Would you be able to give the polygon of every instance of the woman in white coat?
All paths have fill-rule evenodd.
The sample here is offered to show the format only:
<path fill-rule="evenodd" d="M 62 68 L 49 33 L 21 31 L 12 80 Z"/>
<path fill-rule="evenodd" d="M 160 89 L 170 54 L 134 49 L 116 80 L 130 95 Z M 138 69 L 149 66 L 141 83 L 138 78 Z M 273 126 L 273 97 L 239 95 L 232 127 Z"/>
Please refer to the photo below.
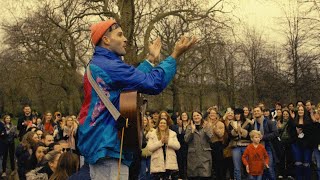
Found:
<path fill-rule="evenodd" d="M 164 118 L 163 118 L 158 121 L 158 124 L 156 130 L 149 133 L 149 140 L 147 145 L 148 149 L 152 152 L 151 158 L 150 171 L 153 178 L 151 178 L 156 180 L 163 179 L 167 179 L 171 178 L 173 180 L 178 178 L 178 166 L 177 159 L 175 151 L 180 148 L 180 144 L 178 140 L 175 132 L 169 129 L 171 122 Z"/>

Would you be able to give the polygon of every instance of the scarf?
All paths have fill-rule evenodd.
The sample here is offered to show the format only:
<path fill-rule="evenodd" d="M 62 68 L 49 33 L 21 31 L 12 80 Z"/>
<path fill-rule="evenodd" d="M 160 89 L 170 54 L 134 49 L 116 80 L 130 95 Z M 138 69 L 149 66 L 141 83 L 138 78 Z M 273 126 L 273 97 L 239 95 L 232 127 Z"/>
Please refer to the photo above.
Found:
<path fill-rule="evenodd" d="M 258 127 L 258 121 L 256 118 L 255 122 L 256 120 L 255 124 L 254 129 L 260 131 L 260 132 L 263 137 L 264 133 L 264 118 L 261 124 L 260 125 L 259 130 Z"/>

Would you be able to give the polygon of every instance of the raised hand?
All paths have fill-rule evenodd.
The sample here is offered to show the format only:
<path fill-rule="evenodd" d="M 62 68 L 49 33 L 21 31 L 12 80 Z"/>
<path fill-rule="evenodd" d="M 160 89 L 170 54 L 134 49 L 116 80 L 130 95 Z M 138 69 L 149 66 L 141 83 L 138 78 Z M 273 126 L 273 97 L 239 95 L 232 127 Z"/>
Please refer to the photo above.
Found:
<path fill-rule="evenodd" d="M 154 43 L 150 43 L 149 46 L 149 53 L 147 58 L 151 63 L 155 63 L 156 60 L 159 59 L 161 48 L 162 45 L 160 37 L 156 37 L 158 38 L 152 42 Z"/>
<path fill-rule="evenodd" d="M 168 144 L 168 136 L 165 136 L 164 143 L 167 144 Z"/>
<path fill-rule="evenodd" d="M 241 136 L 241 125 L 239 124 L 237 128 L 238 135 L 239 133 Z"/>
<path fill-rule="evenodd" d="M 182 127 L 183 123 L 182 125 L 182 120 L 179 118 L 177 118 L 177 125 L 180 127 Z"/>
<path fill-rule="evenodd" d="M 277 122 L 277 128 L 281 128 L 282 126 L 282 124 L 280 120 L 278 121 Z"/>
<path fill-rule="evenodd" d="M 293 120 L 295 117 L 295 112 L 294 111 L 290 111 L 290 115 Z"/>
<path fill-rule="evenodd" d="M 170 55 L 174 58 L 177 59 L 179 57 L 193 46 L 197 41 L 197 40 L 194 36 L 191 38 L 187 38 L 189 37 L 182 36 L 176 43 L 172 54 Z"/>
<path fill-rule="evenodd" d="M 296 128 L 297 133 L 298 135 L 302 133 L 303 132 L 302 128 Z"/>
<path fill-rule="evenodd" d="M 193 122 L 192 120 L 191 123 L 191 131 L 194 132 L 196 128 L 194 123 Z"/>
<path fill-rule="evenodd" d="M 165 135 L 166 136 L 162 136 L 161 141 L 163 144 L 167 144 L 168 142 L 168 137 Z"/>

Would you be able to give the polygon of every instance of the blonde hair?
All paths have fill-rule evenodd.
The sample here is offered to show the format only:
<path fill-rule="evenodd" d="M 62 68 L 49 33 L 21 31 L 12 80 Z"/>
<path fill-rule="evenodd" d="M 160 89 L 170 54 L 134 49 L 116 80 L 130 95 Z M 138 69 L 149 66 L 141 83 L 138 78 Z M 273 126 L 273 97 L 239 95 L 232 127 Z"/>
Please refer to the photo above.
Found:
<path fill-rule="evenodd" d="M 219 117 L 217 116 L 218 114 L 217 110 L 213 108 L 210 107 L 207 111 L 208 114 L 206 120 L 209 121 L 210 119 L 210 115 L 211 111 L 214 111 L 216 114 L 216 119 L 219 120 Z"/>
<path fill-rule="evenodd" d="M 261 139 L 262 136 L 261 132 L 256 130 L 252 130 L 249 134 L 250 138 L 253 139 L 255 135 L 259 135 Z"/>
<path fill-rule="evenodd" d="M 67 125 L 68 118 L 69 119 L 71 119 L 73 123 L 75 122 L 75 119 L 71 116 L 66 116 L 65 119 L 65 121 L 63 122 L 66 127 Z M 74 125 L 74 124 L 73 124 L 73 125 Z"/>
<path fill-rule="evenodd" d="M 144 122 L 144 118 L 146 118 L 147 120 L 147 125 L 143 125 L 144 133 L 147 134 L 150 130 L 151 129 L 150 124 L 148 119 L 147 116 L 143 116 L 143 124 Z"/>
<path fill-rule="evenodd" d="M 60 152 L 53 150 L 49 152 L 45 155 L 42 163 L 44 164 L 49 162 L 53 162 L 58 155 L 60 155 Z"/>
<path fill-rule="evenodd" d="M 169 120 L 168 119 L 162 118 L 158 121 L 157 126 L 156 133 L 159 141 L 160 139 L 161 141 L 161 136 L 159 126 L 161 120 L 162 120 L 166 121 L 167 125 L 167 127 L 165 131 L 166 131 L 166 135 L 169 136 L 169 124 L 168 126 Z"/>
<path fill-rule="evenodd" d="M 33 139 L 33 137 L 36 133 L 32 131 L 27 132 L 25 135 L 24 135 L 20 144 L 26 149 L 29 149 L 33 147 L 36 143 Z"/>
<path fill-rule="evenodd" d="M 159 115 L 159 119 L 161 119 L 161 114 L 163 114 L 163 112 L 166 116 L 168 126 L 171 126 L 173 124 L 173 120 L 171 118 L 170 114 L 166 111 L 160 111 Z"/>

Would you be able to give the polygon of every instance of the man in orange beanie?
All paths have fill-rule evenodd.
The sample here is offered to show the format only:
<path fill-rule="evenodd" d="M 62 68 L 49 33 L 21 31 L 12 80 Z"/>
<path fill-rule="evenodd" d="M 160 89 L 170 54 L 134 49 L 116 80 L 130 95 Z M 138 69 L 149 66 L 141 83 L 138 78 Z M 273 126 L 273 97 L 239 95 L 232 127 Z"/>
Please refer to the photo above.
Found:
<path fill-rule="evenodd" d="M 120 57 L 126 54 L 126 48 L 127 40 L 119 24 L 113 18 L 93 25 L 91 26 L 91 41 L 95 47 L 95 51 L 89 65 L 90 70 L 93 78 L 110 100 L 115 107 L 119 110 L 119 104 L 120 94 L 122 90 L 135 90 L 142 93 L 149 94 L 158 94 L 164 90 L 173 78 L 176 72 L 176 59 L 196 43 L 196 38 L 190 38 L 182 37 L 176 44 L 171 55 L 161 62 L 156 67 L 152 63 L 159 57 L 161 48 L 161 41 L 158 37 L 149 47 L 149 54 L 148 59 L 144 61 L 136 68 L 135 67 L 125 64 Z M 84 87 L 85 99 L 79 114 L 79 118 L 78 141 L 77 145 L 81 154 L 85 157 L 85 162 L 89 164 L 91 179 L 106 179 L 110 180 L 117 179 L 128 179 L 128 167 L 133 160 L 133 156 L 128 152 L 123 152 L 122 163 L 120 170 L 120 178 L 117 174 L 118 170 L 118 160 L 120 157 L 120 141 L 117 135 L 119 130 L 124 126 L 119 120 L 115 120 L 108 110 L 101 101 L 97 94 L 91 86 L 88 80 L 87 73 L 84 76 Z"/>

